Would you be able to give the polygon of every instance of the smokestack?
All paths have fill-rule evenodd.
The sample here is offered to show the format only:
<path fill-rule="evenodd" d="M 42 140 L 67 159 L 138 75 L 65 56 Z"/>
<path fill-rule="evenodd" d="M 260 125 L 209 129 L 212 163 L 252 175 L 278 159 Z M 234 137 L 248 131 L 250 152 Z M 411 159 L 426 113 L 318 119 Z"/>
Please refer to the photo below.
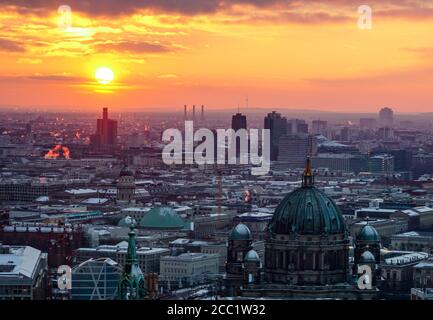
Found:
<path fill-rule="evenodd" d="M 204 121 L 204 105 L 202 105 L 201 108 L 201 121 Z"/>
<path fill-rule="evenodd" d="M 184 105 L 184 121 L 188 120 L 187 119 L 187 105 Z"/>
<path fill-rule="evenodd" d="M 108 108 L 104 107 L 106 108 L 103 108 L 103 118 L 104 120 L 108 119 Z"/>
<path fill-rule="evenodd" d="M 195 116 L 196 110 L 195 105 L 193 105 L 193 121 L 195 121 Z"/>

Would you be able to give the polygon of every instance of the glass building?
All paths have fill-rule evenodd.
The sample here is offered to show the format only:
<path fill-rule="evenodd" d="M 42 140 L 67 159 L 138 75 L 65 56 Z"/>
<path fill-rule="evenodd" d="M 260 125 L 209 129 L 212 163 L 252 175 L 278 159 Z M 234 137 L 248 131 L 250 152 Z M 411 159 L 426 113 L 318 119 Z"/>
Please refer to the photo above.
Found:
<path fill-rule="evenodd" d="M 72 300 L 113 300 L 117 297 L 119 277 L 121 272 L 121 268 L 116 262 L 108 258 L 101 258 L 99 259 L 91 259 L 84 262 L 79 265 L 72 270 L 72 285 L 71 294 Z"/>

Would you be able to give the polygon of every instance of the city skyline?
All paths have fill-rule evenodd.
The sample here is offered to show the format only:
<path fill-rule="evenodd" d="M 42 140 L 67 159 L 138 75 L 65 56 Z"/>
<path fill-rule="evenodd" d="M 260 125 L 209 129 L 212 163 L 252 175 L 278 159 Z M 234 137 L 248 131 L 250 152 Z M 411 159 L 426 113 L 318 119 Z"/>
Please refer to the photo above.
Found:
<path fill-rule="evenodd" d="M 307 4 L 296 1 L 277 0 L 264 2 L 249 0 L 230 1 L 210 0 L 197 2 L 188 0 L 178 4 L 171 1 L 131 1 L 99 5 L 91 1 L 75 1 L 69 4 L 71 11 L 71 25 L 62 29 L 58 3 L 42 0 L 31 3 L 9 0 L 2 2 L 0 20 L 3 30 L 0 40 L 1 71 L 0 76 L 0 110 L 13 108 L 18 110 L 39 109 L 46 111 L 73 111 L 83 109 L 96 112 L 103 106 L 108 106 L 114 112 L 181 109 L 185 103 L 199 105 L 204 104 L 208 110 L 229 109 L 237 106 L 270 109 L 299 109 L 342 112 L 358 111 L 375 112 L 386 105 L 398 112 L 430 112 L 433 101 L 430 90 L 432 64 L 429 58 L 433 48 L 428 20 L 433 16 L 433 6 L 419 1 L 371 1 L 373 25 L 371 30 L 358 29 L 358 1 L 337 1 L 332 4 L 322 0 Z M 101 67 L 111 68 L 115 77 L 111 83 L 103 84 L 95 80 L 95 71 Z"/>

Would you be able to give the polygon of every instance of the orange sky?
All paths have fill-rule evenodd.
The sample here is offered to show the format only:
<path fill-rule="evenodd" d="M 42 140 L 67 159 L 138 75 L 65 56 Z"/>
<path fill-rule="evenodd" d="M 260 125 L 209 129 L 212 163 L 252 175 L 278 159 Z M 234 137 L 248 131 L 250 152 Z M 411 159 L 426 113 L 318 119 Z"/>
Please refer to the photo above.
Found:
<path fill-rule="evenodd" d="M 98 0 L 71 0 L 72 16 L 72 27 L 66 30 L 59 28 L 58 6 L 65 3 L 53 0 L 1 0 L 0 9 L 0 106 L 39 107 L 44 110 L 83 110 L 96 111 L 103 105 L 110 106 L 112 111 L 180 108 L 185 104 L 204 104 L 210 108 L 236 108 L 238 104 L 244 105 L 247 94 L 252 107 L 312 109 L 355 112 L 376 111 L 383 106 L 389 106 L 400 112 L 412 112 L 433 111 L 433 1 L 369 1 L 373 11 L 373 26 L 371 30 L 362 30 L 357 27 L 358 14 L 357 9 L 361 3 L 353 0 L 312 0 L 305 4 L 301 1 L 281 0 L 135 0 L 111 1 L 104 5 Z M 115 73 L 115 81 L 105 86 L 94 82 L 95 69 L 102 66 L 110 67 Z"/>

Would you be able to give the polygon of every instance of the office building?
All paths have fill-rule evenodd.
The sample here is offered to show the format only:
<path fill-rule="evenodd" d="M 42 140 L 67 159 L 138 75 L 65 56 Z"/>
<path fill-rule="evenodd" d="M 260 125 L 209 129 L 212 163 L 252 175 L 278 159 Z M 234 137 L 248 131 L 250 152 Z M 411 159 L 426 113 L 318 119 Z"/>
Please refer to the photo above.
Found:
<path fill-rule="evenodd" d="M 74 258 L 74 264 L 80 264 L 90 259 L 109 258 L 117 263 L 121 266 L 124 266 L 126 262 L 127 250 L 128 243 L 124 241 L 116 245 L 102 245 L 95 248 L 80 248 L 75 251 Z M 160 261 L 161 257 L 168 255 L 170 253 L 168 249 L 164 248 L 155 248 L 141 247 L 136 250 L 137 259 L 139 267 L 145 273 L 159 273 Z"/>
<path fill-rule="evenodd" d="M 0 300 L 44 300 L 47 295 L 46 289 L 47 285 L 47 254 L 29 246 L 8 246 L 0 244 Z"/>
<path fill-rule="evenodd" d="M 117 143 L 117 121 L 108 118 L 108 108 L 103 108 L 103 115 L 102 119 L 97 119 L 97 127 L 96 132 L 91 138 L 91 142 L 94 147 L 98 149 L 99 148 L 106 149 L 104 148 L 115 146 Z"/>
<path fill-rule="evenodd" d="M 281 135 L 279 142 L 279 154 L 277 160 L 284 163 L 288 168 L 303 168 L 305 164 L 305 159 L 312 156 L 316 155 L 317 151 L 317 142 L 315 137 L 310 135 L 297 135 L 293 134 L 291 135 Z"/>
<path fill-rule="evenodd" d="M 184 253 L 177 256 L 165 256 L 161 258 L 160 267 L 160 280 L 168 285 L 169 281 L 171 287 L 191 286 L 194 285 L 207 282 L 208 280 L 215 279 L 218 273 L 219 265 L 219 256 L 216 254 L 192 253 Z"/>
<path fill-rule="evenodd" d="M 387 107 L 383 108 L 379 111 L 379 121 L 381 126 L 388 127 L 392 127 L 394 123 L 394 113 L 392 109 Z"/>
<path fill-rule="evenodd" d="M 275 161 L 278 159 L 279 147 L 279 141 L 281 136 L 287 134 L 287 119 L 281 116 L 281 114 L 274 111 L 266 116 L 264 120 L 264 128 L 270 130 L 270 155 L 271 161 Z"/>
<path fill-rule="evenodd" d="M 120 277 L 121 270 L 120 266 L 112 260 L 108 258 L 101 258 L 96 260 L 92 259 L 86 261 L 75 267 L 72 271 L 72 283 L 71 296 L 72 300 L 113 300 L 117 297 L 118 291 L 119 275 Z"/>

